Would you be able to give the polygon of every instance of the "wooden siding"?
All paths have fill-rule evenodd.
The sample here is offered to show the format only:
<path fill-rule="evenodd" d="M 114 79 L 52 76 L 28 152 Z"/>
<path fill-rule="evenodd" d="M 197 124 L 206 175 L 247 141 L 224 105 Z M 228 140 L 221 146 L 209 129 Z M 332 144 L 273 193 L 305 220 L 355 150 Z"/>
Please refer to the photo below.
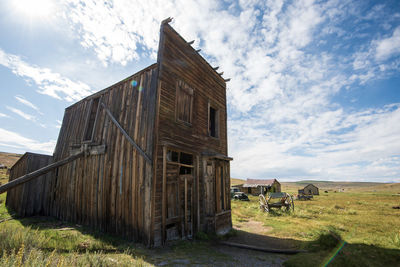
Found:
<path fill-rule="evenodd" d="M 119 128 L 111 121 L 104 108 L 100 106 L 94 127 L 92 142 L 88 143 L 89 146 L 106 145 L 106 152 L 102 154 L 83 157 L 59 168 L 55 180 L 55 190 L 57 197 L 51 214 L 61 219 L 91 226 L 101 230 L 122 235 L 130 239 L 150 244 L 151 224 L 151 196 L 153 168 L 122 134 Z M 81 146 L 92 98 L 99 97 L 125 131 L 148 156 L 152 157 L 154 138 L 153 132 L 155 115 L 156 79 L 157 68 L 155 64 L 148 68 L 110 87 L 79 102 L 66 109 L 55 152 L 55 160 L 60 160 L 69 156 L 72 149 Z"/>
<path fill-rule="evenodd" d="M 207 230 L 207 224 L 205 206 L 206 189 L 204 180 L 203 169 L 199 162 L 203 162 L 202 152 L 212 152 L 227 155 L 226 95 L 226 85 L 224 79 L 214 71 L 210 65 L 167 23 L 161 26 L 158 60 L 159 70 L 158 88 L 159 92 L 158 101 L 157 151 L 157 160 L 155 192 L 153 200 L 155 204 L 155 220 L 154 225 L 156 242 L 161 241 L 163 207 L 162 203 L 163 173 L 163 146 L 174 147 L 192 154 L 200 159 L 195 168 L 195 173 L 194 212 L 200 220 L 194 222 L 195 231 L 202 230 Z M 182 82 L 193 90 L 193 117 L 190 124 L 185 123 L 177 119 L 176 102 L 177 85 Z M 219 133 L 219 138 L 209 136 L 208 129 L 208 110 L 210 104 L 218 109 Z M 229 195 L 229 185 L 226 189 L 226 195 Z M 214 197 L 208 201 L 215 201 Z"/>
<path fill-rule="evenodd" d="M 8 191 L 6 201 L 6 205 L 16 212 L 20 216 L 43 215 L 49 215 L 50 206 L 54 196 L 51 189 L 53 185 L 53 172 L 48 173 Z M 46 166 L 52 162 L 52 158 L 51 156 L 32 153 L 25 153 L 14 165 L 10 170 L 10 175 L 9 182 L 23 175 L 34 171 Z"/>
<path fill-rule="evenodd" d="M 317 187 L 312 184 L 308 184 L 310 185 L 305 186 L 303 190 L 304 191 L 303 193 L 307 195 L 319 195 L 319 191 L 318 187 Z"/>

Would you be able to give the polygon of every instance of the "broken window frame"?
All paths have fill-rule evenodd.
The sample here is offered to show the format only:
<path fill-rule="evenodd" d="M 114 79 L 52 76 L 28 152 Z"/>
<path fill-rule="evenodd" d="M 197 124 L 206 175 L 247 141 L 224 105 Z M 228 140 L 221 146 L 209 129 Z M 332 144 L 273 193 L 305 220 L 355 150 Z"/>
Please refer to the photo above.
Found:
<path fill-rule="evenodd" d="M 176 121 L 179 122 L 183 123 L 189 126 L 193 125 L 192 124 L 193 111 L 194 95 L 194 89 L 189 86 L 184 82 L 182 80 L 178 80 L 176 86 L 176 101 L 175 108 L 176 106 L 175 115 Z M 187 120 L 185 120 L 184 112 L 183 114 L 181 114 L 181 110 L 185 108 L 181 106 L 185 104 L 189 105 L 188 106 L 189 112 Z M 186 101 L 184 99 L 186 95 L 188 97 Z"/>
<path fill-rule="evenodd" d="M 100 111 L 101 96 L 97 96 L 99 97 L 93 97 L 90 101 L 89 107 L 86 118 L 85 125 L 82 137 L 82 143 L 92 143 L 94 138 L 94 134 L 98 118 Z M 91 126 L 90 124 L 90 120 L 91 116 L 93 113 L 93 106 L 96 100 L 97 102 L 97 107 L 95 112 L 93 124 Z M 90 138 L 88 138 L 89 133 L 90 134 Z"/>
<path fill-rule="evenodd" d="M 167 151 L 167 160 L 168 164 L 172 164 L 180 166 L 179 167 L 179 175 L 186 175 L 180 173 L 182 168 L 187 169 L 191 169 L 190 173 L 188 173 L 186 174 L 194 175 L 194 156 L 192 153 L 188 153 L 183 151 L 181 151 L 174 149 L 168 148 Z M 192 163 L 190 164 L 181 163 L 181 153 L 189 155 L 192 157 Z M 178 153 L 178 157 L 177 161 L 173 161 L 172 159 L 173 158 L 168 155 L 170 155 L 170 152 L 172 157 L 172 153 Z"/>

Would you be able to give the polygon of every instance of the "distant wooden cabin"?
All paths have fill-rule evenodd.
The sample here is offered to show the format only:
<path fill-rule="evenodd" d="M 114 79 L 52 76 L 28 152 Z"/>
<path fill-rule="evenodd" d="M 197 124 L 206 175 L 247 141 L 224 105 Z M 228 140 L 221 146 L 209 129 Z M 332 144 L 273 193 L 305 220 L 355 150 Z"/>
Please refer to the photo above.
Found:
<path fill-rule="evenodd" d="M 281 184 L 275 179 L 266 180 L 260 179 L 247 179 L 246 183 L 244 184 L 239 187 L 241 191 L 247 194 L 249 194 L 257 196 L 260 194 L 265 194 L 268 192 L 281 192 Z"/>
<path fill-rule="evenodd" d="M 192 238 L 198 231 L 223 233 L 231 230 L 230 175 L 230 159 L 227 154 L 227 129 L 226 82 L 189 43 L 184 40 L 166 21 L 162 22 L 157 62 L 133 75 L 66 108 L 53 159 L 54 163 L 74 155 L 80 157 L 54 170 L 52 178 L 47 183 L 31 185 L 25 184 L 24 189 L 10 191 L 6 204 L 17 210 L 25 210 L 33 191 L 40 195 L 49 188 L 49 196 L 42 197 L 42 213 L 72 222 L 87 225 L 100 230 L 121 235 L 132 240 L 142 242 L 150 246 L 159 246 L 169 240 Z M 11 180 L 42 165 L 35 162 L 31 163 L 27 158 L 18 162 L 12 172 Z M 35 214 L 29 210 L 26 214 Z"/>
<path fill-rule="evenodd" d="M 302 189 L 299 189 L 298 192 L 299 195 L 319 195 L 319 191 L 318 187 L 314 186 L 316 185 L 310 184 L 306 186 Z"/>

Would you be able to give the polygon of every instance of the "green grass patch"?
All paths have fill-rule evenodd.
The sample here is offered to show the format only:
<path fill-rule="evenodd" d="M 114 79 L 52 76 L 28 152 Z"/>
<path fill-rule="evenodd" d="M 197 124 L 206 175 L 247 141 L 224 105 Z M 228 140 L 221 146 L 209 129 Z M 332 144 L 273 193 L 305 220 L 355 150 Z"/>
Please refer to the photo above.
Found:
<path fill-rule="evenodd" d="M 271 228 L 266 235 L 283 240 L 291 240 L 301 248 L 306 249 L 311 252 L 291 256 L 285 265 L 290 266 L 319 266 L 330 260 L 330 266 L 396 266 L 400 257 L 400 239 L 399 222 L 400 210 L 391 208 L 400 204 L 400 196 L 393 195 L 391 191 L 376 192 L 372 193 L 364 188 L 359 191 L 354 190 L 350 192 L 332 193 L 324 193 L 320 196 L 315 196 L 311 201 L 295 201 L 295 210 L 292 214 L 281 210 L 274 210 L 270 213 L 265 213 L 260 211 L 257 197 L 250 196 L 250 201 L 246 203 L 236 202 L 232 204 L 233 223 L 239 226 L 250 220 L 262 222 L 264 226 Z M 342 243 L 346 244 L 333 256 L 335 252 Z M 333 239 L 331 233 L 338 237 Z"/>

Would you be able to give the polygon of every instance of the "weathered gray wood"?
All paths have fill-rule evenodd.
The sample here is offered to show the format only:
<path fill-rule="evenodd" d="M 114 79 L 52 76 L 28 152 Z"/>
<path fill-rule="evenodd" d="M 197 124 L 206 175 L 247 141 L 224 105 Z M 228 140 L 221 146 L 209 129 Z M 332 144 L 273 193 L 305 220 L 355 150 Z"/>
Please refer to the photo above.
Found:
<path fill-rule="evenodd" d="M 125 137 L 139 152 L 145 159 L 150 165 L 152 165 L 152 161 L 148 155 L 141 149 L 127 133 L 118 122 L 107 107 L 106 107 L 104 103 L 102 102 L 101 104 L 104 109 L 105 109 L 106 113 L 109 117 L 111 120 L 117 127 Z"/>
<path fill-rule="evenodd" d="M 71 156 L 67 158 L 51 164 L 47 166 L 33 172 L 29 173 L 14 180 L 1 186 L 0 187 L 0 194 L 4 193 L 10 189 L 27 182 L 44 174 L 56 168 L 72 161 L 84 155 L 83 151 L 82 153 Z"/>

